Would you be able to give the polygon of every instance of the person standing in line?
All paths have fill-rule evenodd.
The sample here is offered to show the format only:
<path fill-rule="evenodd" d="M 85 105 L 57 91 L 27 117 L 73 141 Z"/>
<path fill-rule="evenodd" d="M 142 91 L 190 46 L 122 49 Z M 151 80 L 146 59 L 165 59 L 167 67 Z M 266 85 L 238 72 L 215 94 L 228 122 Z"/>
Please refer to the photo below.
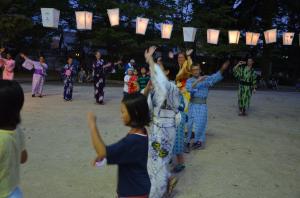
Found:
<path fill-rule="evenodd" d="M 62 74 L 64 81 L 64 90 L 63 97 L 65 101 L 72 101 L 73 87 L 73 77 L 75 74 L 75 68 L 73 64 L 73 59 L 70 57 L 68 57 L 67 62 L 68 63 L 64 66 Z"/>
<path fill-rule="evenodd" d="M 93 71 L 94 89 L 94 95 L 96 100 L 96 104 L 104 105 L 104 96 L 105 78 L 105 68 L 110 67 L 112 63 L 107 63 L 106 65 L 103 59 L 101 59 L 101 54 L 98 50 L 98 52 L 96 52 L 95 57 L 96 58 L 92 66 Z"/>
<path fill-rule="evenodd" d="M 235 78 L 237 78 L 239 82 L 238 97 L 239 112 L 239 116 L 246 116 L 246 109 L 249 108 L 250 102 L 252 95 L 252 93 L 255 93 L 256 89 L 256 76 L 255 72 L 253 68 L 254 61 L 250 56 L 247 60 L 247 62 L 241 61 L 233 68 L 233 70 Z"/>
<path fill-rule="evenodd" d="M 27 69 L 30 70 L 34 69 L 34 71 L 32 83 L 32 97 L 38 96 L 41 98 L 43 97 L 42 93 L 43 93 L 44 84 L 46 75 L 46 70 L 48 69 L 48 65 L 45 62 L 45 57 L 41 55 L 39 58 L 39 61 L 34 61 L 30 59 L 25 55 L 22 52 L 21 57 L 25 59 L 25 60 L 22 66 Z"/>
<path fill-rule="evenodd" d="M 1 48 L 0 51 L 0 68 L 3 67 L 3 75 L 2 79 L 7 80 L 13 80 L 14 78 L 14 74 L 15 62 L 12 58 L 11 54 L 9 53 L 6 54 L 6 59 L 4 58 L 2 58 L 1 53 L 3 53 L 5 50 L 5 48 Z"/>

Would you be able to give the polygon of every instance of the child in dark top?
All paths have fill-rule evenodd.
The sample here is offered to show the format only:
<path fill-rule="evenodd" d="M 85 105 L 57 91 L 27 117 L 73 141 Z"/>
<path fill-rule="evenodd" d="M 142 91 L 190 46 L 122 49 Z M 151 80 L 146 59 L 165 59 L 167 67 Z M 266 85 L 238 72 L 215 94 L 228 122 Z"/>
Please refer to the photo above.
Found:
<path fill-rule="evenodd" d="M 108 164 L 114 164 L 118 165 L 118 185 L 117 189 L 118 197 L 127 198 L 133 197 L 138 198 L 148 198 L 151 186 L 150 179 L 147 170 L 148 148 L 148 139 L 147 132 L 145 128 L 150 122 L 150 115 L 146 97 L 138 92 L 133 94 L 125 95 L 121 104 L 121 115 L 124 125 L 125 125 L 131 128 L 125 137 L 116 143 L 108 146 L 105 145 L 97 128 L 95 115 L 92 112 L 88 113 L 88 123 L 91 133 L 92 143 L 97 154 L 94 164 L 95 165 L 106 158 Z"/>
<path fill-rule="evenodd" d="M 141 74 L 138 79 L 138 82 L 140 90 L 142 90 L 147 86 L 149 79 L 150 81 L 150 77 L 151 76 L 147 75 L 147 71 L 146 67 L 141 67 Z"/>

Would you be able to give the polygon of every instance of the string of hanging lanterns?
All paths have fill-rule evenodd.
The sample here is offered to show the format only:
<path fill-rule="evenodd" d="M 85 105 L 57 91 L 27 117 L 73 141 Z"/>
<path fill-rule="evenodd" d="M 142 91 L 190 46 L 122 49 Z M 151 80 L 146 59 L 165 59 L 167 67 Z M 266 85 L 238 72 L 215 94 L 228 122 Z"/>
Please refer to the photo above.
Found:
<path fill-rule="evenodd" d="M 58 28 L 60 12 L 59 10 L 52 8 L 41 8 L 42 18 L 42 22 L 44 27 L 54 28 Z M 77 11 L 75 12 L 77 28 L 79 30 L 92 30 L 93 12 L 81 11 Z M 148 26 L 149 20 L 148 18 L 136 17 L 136 34 L 145 35 Z M 194 42 L 197 32 L 197 28 L 193 27 L 183 27 L 183 36 L 184 42 Z M 107 9 L 107 13 L 111 26 L 118 26 L 120 21 L 119 12 L 119 7 L 114 9 Z M 217 45 L 219 40 L 220 30 L 214 29 L 207 29 L 207 43 Z M 277 29 L 272 29 L 264 31 L 265 44 L 277 43 Z M 252 32 L 246 32 L 246 45 L 256 46 L 258 42 L 260 37 L 260 33 Z M 166 39 L 170 39 L 172 34 L 173 28 L 173 24 L 167 24 L 161 23 L 161 38 Z M 238 44 L 240 37 L 240 31 L 236 30 L 229 30 L 228 32 L 229 44 Z M 283 45 L 292 45 L 295 33 L 293 32 L 283 32 Z M 300 44 L 300 33 L 299 35 L 299 46 Z"/>

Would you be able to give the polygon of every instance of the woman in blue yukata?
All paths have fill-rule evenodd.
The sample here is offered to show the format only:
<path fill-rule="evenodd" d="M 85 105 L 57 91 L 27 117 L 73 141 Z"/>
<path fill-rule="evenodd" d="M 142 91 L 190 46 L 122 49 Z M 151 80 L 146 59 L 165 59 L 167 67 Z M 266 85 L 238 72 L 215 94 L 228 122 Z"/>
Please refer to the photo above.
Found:
<path fill-rule="evenodd" d="M 73 64 L 73 59 L 70 57 L 68 57 L 67 62 L 63 69 L 62 74 L 64 81 L 64 90 L 63 97 L 65 101 L 72 101 L 73 85 L 73 78 L 75 74 L 75 68 Z"/>
<path fill-rule="evenodd" d="M 152 117 L 152 122 L 150 126 L 149 143 L 148 166 L 148 171 L 151 182 L 150 198 L 161 198 L 172 191 L 172 189 L 176 183 L 176 179 L 172 177 L 168 166 L 172 156 L 176 133 L 176 119 L 178 115 L 180 118 L 179 109 L 179 96 L 180 92 L 175 83 L 171 81 L 175 79 L 176 74 L 174 66 L 164 61 L 161 57 L 157 61 L 157 65 L 154 61 L 152 56 L 157 47 L 150 47 L 145 53 L 146 62 L 150 65 L 151 81 L 144 90 L 144 94 L 148 97 L 148 102 Z"/>
<path fill-rule="evenodd" d="M 188 134 L 186 142 L 186 147 L 185 152 L 188 153 L 190 152 L 190 142 L 192 133 L 193 125 L 195 130 L 195 138 L 193 146 L 194 149 L 203 149 L 205 144 L 206 139 L 205 134 L 207 123 L 207 106 L 206 101 L 208 96 L 209 88 L 211 87 L 223 79 L 222 73 L 228 68 L 230 62 L 226 61 L 222 66 L 220 70 L 214 74 L 210 76 L 200 76 L 201 68 L 199 64 L 193 65 L 191 69 L 193 77 L 192 77 L 187 80 L 186 87 L 187 91 L 190 93 L 191 97 L 188 109 Z"/>

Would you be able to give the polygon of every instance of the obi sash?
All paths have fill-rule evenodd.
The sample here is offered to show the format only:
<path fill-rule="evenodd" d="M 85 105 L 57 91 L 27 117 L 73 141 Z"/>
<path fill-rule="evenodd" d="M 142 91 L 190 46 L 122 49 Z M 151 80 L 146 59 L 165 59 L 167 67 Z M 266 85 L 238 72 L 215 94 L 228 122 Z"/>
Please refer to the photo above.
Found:
<path fill-rule="evenodd" d="M 192 97 L 191 96 L 190 103 L 197 104 L 206 104 L 206 98 Z"/>
<path fill-rule="evenodd" d="M 247 86 L 251 86 L 254 85 L 250 82 L 243 81 L 239 81 L 240 86 L 241 85 Z"/>
<path fill-rule="evenodd" d="M 34 75 L 35 74 L 36 74 L 44 76 L 44 73 L 42 69 L 35 69 Z"/>

